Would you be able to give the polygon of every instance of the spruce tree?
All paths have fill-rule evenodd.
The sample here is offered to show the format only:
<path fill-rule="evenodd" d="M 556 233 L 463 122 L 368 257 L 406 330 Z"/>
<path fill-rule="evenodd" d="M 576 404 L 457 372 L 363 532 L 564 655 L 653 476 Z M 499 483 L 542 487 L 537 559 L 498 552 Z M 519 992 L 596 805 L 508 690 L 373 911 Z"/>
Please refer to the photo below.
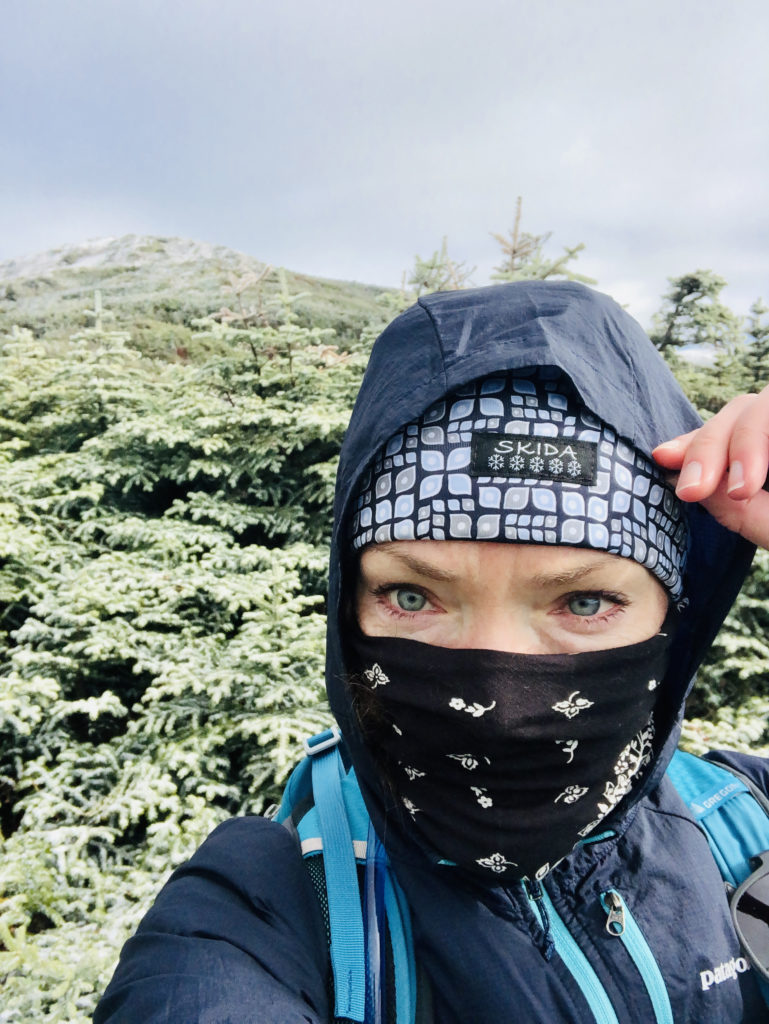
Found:
<path fill-rule="evenodd" d="M 189 348 L 210 354 L 203 361 L 147 359 L 131 346 L 125 332 L 88 327 L 71 339 L 42 342 L 18 330 L 1 345 L 0 380 L 6 399 L 0 433 L 0 635 L 5 663 L 0 678 L 0 968 L 3 1021 L 86 1021 L 121 947 L 171 868 L 187 857 L 216 823 L 233 814 L 260 812 L 275 800 L 306 736 L 327 726 L 323 666 L 326 553 L 337 453 L 363 366 L 363 357 L 339 352 L 332 331 L 298 326 L 285 288 L 279 299 L 284 314 L 272 325 L 198 321 Z"/>
<path fill-rule="evenodd" d="M 721 301 L 721 293 L 726 285 L 726 281 L 710 270 L 697 270 L 692 273 L 669 279 L 671 287 L 664 297 L 662 310 L 655 315 L 650 336 L 656 347 L 662 352 L 674 347 L 693 345 L 708 345 L 727 352 L 733 351 L 741 339 L 741 320 Z"/>
<path fill-rule="evenodd" d="M 119 319 L 97 295 L 75 331 L 12 329 L 0 342 L 0 636 L 0 1023 L 87 1021 L 120 949 L 173 867 L 185 859 L 216 824 L 232 814 L 261 812 L 276 800 L 306 736 L 330 722 L 322 684 L 327 545 L 338 451 L 371 342 L 382 327 L 415 296 L 406 288 L 377 296 L 378 314 L 366 326 L 324 305 L 319 315 L 282 275 L 266 270 L 232 274 L 222 307 L 202 318 L 194 303 L 183 323 Z M 769 556 L 761 555 L 696 685 L 683 741 L 693 750 L 717 745 L 766 751 Z M 767 380 L 765 310 L 755 305 L 747 339 L 735 335 L 714 365 L 695 368 L 672 342 L 664 351 L 699 409 L 707 416 L 751 377 L 756 388 Z M 465 283 L 463 266 L 450 260 L 445 245 L 414 287 Z M 544 236 L 523 236 L 517 225 L 516 270 L 542 271 Z M 712 295 L 683 301 L 674 319 L 676 337 L 692 339 L 685 324 L 705 315 L 721 288 Z"/>
<path fill-rule="evenodd" d="M 565 247 L 563 255 L 554 258 L 545 255 L 545 247 L 551 236 L 552 232 L 536 235 L 521 230 L 522 198 L 518 196 L 514 224 L 508 235 L 492 232 L 492 237 L 497 241 L 502 250 L 503 256 L 502 262 L 496 266 L 491 276 L 493 281 L 542 280 L 553 278 L 563 278 L 588 284 L 596 284 L 595 280 L 585 275 L 577 273 L 570 266 L 584 249 L 584 243 L 571 247 Z"/>

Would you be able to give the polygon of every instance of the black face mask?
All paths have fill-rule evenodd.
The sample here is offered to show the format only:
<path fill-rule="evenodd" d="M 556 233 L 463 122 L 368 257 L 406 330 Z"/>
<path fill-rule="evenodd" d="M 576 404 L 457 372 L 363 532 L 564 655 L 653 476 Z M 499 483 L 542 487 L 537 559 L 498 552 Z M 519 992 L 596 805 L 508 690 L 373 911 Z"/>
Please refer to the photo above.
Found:
<path fill-rule="evenodd" d="M 662 632 L 641 643 L 603 651 L 554 655 L 524 655 L 481 650 L 448 649 L 405 639 L 364 636 L 357 628 L 350 631 L 348 654 L 361 725 L 368 746 L 381 763 L 416 832 L 438 859 L 455 864 L 488 882 L 499 884 L 523 877 L 542 877 L 582 839 L 589 836 L 629 791 L 651 759 L 656 690 L 666 671 L 670 642 L 666 622 Z"/>

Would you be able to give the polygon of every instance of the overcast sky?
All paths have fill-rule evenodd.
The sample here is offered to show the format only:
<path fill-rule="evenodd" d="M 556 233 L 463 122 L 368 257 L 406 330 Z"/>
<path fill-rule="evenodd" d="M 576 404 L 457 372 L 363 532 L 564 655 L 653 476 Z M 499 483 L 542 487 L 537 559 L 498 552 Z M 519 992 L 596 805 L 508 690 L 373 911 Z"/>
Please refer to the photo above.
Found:
<path fill-rule="evenodd" d="M 769 7 L 765 0 L 425 0 L 323 0 L 4 0 L 0 41 L 0 260 L 98 236 L 138 233 L 177 235 L 229 246 L 294 270 L 385 285 L 396 284 L 417 253 L 428 256 L 446 234 L 451 255 L 478 267 L 473 281 L 485 284 L 499 253 L 489 233 L 512 226 L 516 195 L 523 195 L 523 227 L 535 233 L 551 230 L 550 252 L 584 241 L 586 249 L 577 265 L 647 324 L 671 276 L 707 266 L 728 279 L 727 301 L 742 314 L 759 294 L 769 303 Z"/>

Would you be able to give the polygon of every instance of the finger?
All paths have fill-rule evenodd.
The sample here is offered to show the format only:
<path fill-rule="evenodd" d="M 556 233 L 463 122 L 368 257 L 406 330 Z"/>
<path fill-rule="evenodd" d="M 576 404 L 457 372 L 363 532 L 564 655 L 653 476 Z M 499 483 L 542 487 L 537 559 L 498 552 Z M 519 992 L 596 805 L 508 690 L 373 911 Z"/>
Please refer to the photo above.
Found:
<path fill-rule="evenodd" d="M 757 396 L 743 395 L 731 401 L 697 431 L 691 439 L 682 462 L 676 492 L 681 499 L 687 501 L 700 501 L 714 493 L 725 475 L 729 463 L 731 438 L 741 417 Z"/>
<path fill-rule="evenodd" d="M 754 399 L 740 416 L 733 430 L 730 441 L 728 457 L 729 461 L 728 494 L 732 499 L 739 500 L 751 497 L 761 490 L 765 484 L 769 465 L 769 387 L 756 396 L 750 396 Z"/>
<path fill-rule="evenodd" d="M 769 493 L 760 490 L 750 498 L 742 500 L 735 500 L 728 494 L 723 486 L 714 494 L 701 503 L 723 526 L 739 534 L 749 541 L 763 548 L 769 548 Z"/>
<path fill-rule="evenodd" d="M 680 468 L 691 440 L 700 428 L 678 436 L 657 446 L 652 452 L 652 456 L 657 463 L 664 468 L 674 470 Z"/>

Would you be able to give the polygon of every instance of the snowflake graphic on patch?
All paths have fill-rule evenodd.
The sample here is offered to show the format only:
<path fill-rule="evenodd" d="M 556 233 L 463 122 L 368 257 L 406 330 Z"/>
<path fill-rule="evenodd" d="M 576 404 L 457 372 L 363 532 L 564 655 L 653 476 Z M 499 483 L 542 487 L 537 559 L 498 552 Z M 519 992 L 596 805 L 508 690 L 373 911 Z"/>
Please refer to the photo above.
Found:
<path fill-rule="evenodd" d="M 463 710 L 475 717 L 480 717 L 487 712 L 492 710 L 497 705 L 495 700 L 487 708 L 477 702 L 468 705 L 462 698 L 452 698 L 449 702 L 449 706 L 454 710 Z"/>
<path fill-rule="evenodd" d="M 491 469 L 498 470 L 502 468 L 504 464 L 504 459 L 501 455 L 493 454 L 488 459 L 488 464 Z"/>
<path fill-rule="evenodd" d="M 535 456 L 530 459 L 529 464 L 529 468 L 532 473 L 537 474 L 541 473 L 544 468 L 544 460 L 538 456 Z"/>
<path fill-rule="evenodd" d="M 566 700 L 560 701 L 552 705 L 552 709 L 563 714 L 570 719 L 575 717 L 583 710 L 592 707 L 594 703 L 588 699 L 579 696 L 580 691 L 573 691 Z"/>
<path fill-rule="evenodd" d="M 507 867 L 517 867 L 517 862 L 506 859 L 502 853 L 497 852 L 487 857 L 477 859 L 476 862 L 482 867 L 487 868 L 496 873 L 501 873 L 505 871 Z"/>
<path fill-rule="evenodd" d="M 371 668 L 364 671 L 364 675 L 370 684 L 372 689 L 374 689 L 381 685 L 385 685 L 390 681 L 378 663 L 375 663 Z"/>
<path fill-rule="evenodd" d="M 561 459 L 557 458 L 552 458 L 548 464 L 550 472 L 554 474 L 558 474 L 562 473 L 563 469 L 563 463 Z"/>
<path fill-rule="evenodd" d="M 421 778 L 425 776 L 425 772 L 411 766 L 404 766 L 404 771 L 410 780 L 413 781 L 414 779 Z"/>
<path fill-rule="evenodd" d="M 572 477 L 576 477 L 580 475 L 582 471 L 582 466 L 580 462 L 575 459 L 571 459 L 568 463 L 566 468 L 568 475 Z"/>
<path fill-rule="evenodd" d="M 509 463 L 510 469 L 515 471 L 519 471 L 523 469 L 525 465 L 525 460 L 523 456 L 519 455 L 516 455 L 510 458 Z"/>

